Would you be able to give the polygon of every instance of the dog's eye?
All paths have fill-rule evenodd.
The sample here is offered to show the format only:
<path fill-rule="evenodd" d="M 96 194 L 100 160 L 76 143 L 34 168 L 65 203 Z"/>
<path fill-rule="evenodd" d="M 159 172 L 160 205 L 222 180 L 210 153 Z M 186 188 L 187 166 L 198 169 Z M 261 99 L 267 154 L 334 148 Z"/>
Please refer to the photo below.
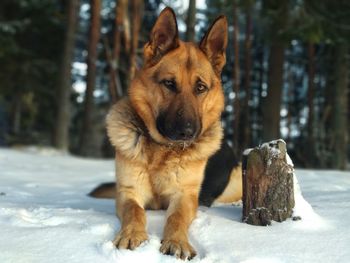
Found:
<path fill-rule="evenodd" d="M 176 82 L 173 80 L 163 80 L 162 83 L 166 88 L 174 92 L 177 92 Z"/>
<path fill-rule="evenodd" d="M 196 94 L 200 94 L 205 92 L 209 89 L 208 88 L 205 84 L 201 83 L 197 83 L 195 90 Z"/>

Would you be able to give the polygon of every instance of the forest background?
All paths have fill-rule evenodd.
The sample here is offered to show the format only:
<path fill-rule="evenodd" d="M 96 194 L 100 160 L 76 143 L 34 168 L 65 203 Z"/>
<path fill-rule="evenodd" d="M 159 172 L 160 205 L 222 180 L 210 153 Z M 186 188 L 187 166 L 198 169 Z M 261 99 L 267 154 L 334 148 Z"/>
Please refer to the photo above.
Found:
<path fill-rule="evenodd" d="M 199 42 L 208 25 L 220 14 L 226 14 L 229 22 L 229 45 L 227 51 L 227 63 L 222 75 L 226 104 L 223 119 L 226 140 L 230 142 L 238 155 L 245 149 L 273 139 L 282 138 L 287 142 L 290 155 L 297 166 L 302 167 L 349 169 L 350 149 L 349 143 L 350 95 L 349 71 L 350 39 L 350 2 L 346 0 L 199 0 L 177 1 L 163 0 L 1 0 L 0 5 L 0 146 L 34 145 L 51 146 L 78 155 L 92 157 L 111 157 L 113 153 L 106 136 L 104 119 L 110 105 L 126 94 L 127 87 L 138 68 L 142 67 L 142 46 L 147 42 L 151 28 L 159 12 L 167 5 L 176 11 L 181 39 Z"/>

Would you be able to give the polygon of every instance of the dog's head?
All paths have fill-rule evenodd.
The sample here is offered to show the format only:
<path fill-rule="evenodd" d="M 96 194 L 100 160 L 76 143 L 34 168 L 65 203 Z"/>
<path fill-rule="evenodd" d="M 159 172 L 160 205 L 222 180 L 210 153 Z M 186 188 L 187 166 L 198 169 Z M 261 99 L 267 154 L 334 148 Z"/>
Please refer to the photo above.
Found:
<path fill-rule="evenodd" d="M 129 95 L 132 105 L 143 120 L 151 136 L 155 141 L 166 144 L 180 142 L 193 142 L 214 123 L 219 120 L 224 104 L 224 97 L 221 85 L 221 72 L 226 60 L 225 51 L 227 44 L 227 19 L 223 16 L 218 17 L 198 44 L 179 41 L 176 17 L 172 9 L 166 7 L 159 16 L 151 32 L 150 40 L 144 47 L 144 65 L 133 81 L 129 89 Z"/>

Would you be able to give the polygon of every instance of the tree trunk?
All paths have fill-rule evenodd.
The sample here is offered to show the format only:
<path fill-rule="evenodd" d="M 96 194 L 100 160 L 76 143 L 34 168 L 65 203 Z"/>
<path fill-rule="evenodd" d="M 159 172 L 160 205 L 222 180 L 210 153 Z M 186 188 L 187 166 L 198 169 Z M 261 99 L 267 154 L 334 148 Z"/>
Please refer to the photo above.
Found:
<path fill-rule="evenodd" d="M 68 151 L 69 145 L 69 136 L 70 114 L 70 104 L 71 86 L 72 82 L 71 77 L 71 70 L 74 51 L 75 40 L 75 36 L 77 21 L 77 17 L 79 6 L 79 0 L 72 0 L 67 2 L 67 22 L 66 27 L 64 49 L 62 59 L 61 69 L 59 83 L 58 87 L 57 102 L 57 119 L 54 132 L 53 143 L 55 147 L 64 151 Z"/>
<path fill-rule="evenodd" d="M 281 140 L 267 142 L 260 147 L 256 147 L 244 156 L 243 167 L 243 215 L 242 220 L 248 224 L 265 226 L 270 225 L 272 220 L 281 222 L 292 216 L 292 210 L 295 204 L 294 198 L 293 171 L 293 166 L 287 163 L 287 155 L 285 142 Z"/>
<path fill-rule="evenodd" d="M 106 52 L 109 62 L 110 75 L 109 82 L 109 88 L 111 96 L 112 104 L 116 102 L 118 98 L 122 97 L 124 92 L 122 91 L 124 90 L 121 85 L 119 74 L 120 57 L 122 33 L 123 33 L 125 29 L 124 27 L 125 13 L 127 9 L 128 4 L 127 0 L 118 0 L 116 4 L 115 15 L 115 19 L 113 43 L 113 51 L 109 52 L 108 48 L 110 47 L 105 43 L 106 48 Z"/>
<path fill-rule="evenodd" d="M 22 92 L 20 91 L 16 91 L 13 100 L 12 108 L 11 121 L 11 130 L 14 135 L 18 135 L 20 132 L 21 128 L 22 110 Z"/>
<path fill-rule="evenodd" d="M 186 29 L 186 35 L 185 37 L 186 41 L 191 42 L 193 42 L 195 39 L 195 33 L 196 15 L 196 0 L 189 0 L 189 5 L 187 13 L 186 24 L 187 28 Z"/>
<path fill-rule="evenodd" d="M 264 101 L 263 112 L 263 140 L 267 141 L 270 140 L 275 139 L 280 137 L 280 116 L 282 93 L 283 80 L 283 76 L 284 54 L 285 48 L 283 44 L 272 44 L 270 50 L 269 60 L 268 79 L 268 87 L 267 96 Z"/>
<path fill-rule="evenodd" d="M 132 34 L 131 43 L 130 54 L 129 59 L 130 57 L 130 62 L 129 77 L 128 84 L 129 86 L 132 79 L 133 79 L 136 71 L 136 61 L 138 44 L 140 27 L 142 18 L 143 8 L 144 4 L 143 1 L 137 0 L 132 0 L 131 2 L 132 16 L 131 14 L 132 24 Z"/>
<path fill-rule="evenodd" d="M 116 64 L 112 56 L 112 52 L 109 45 L 109 41 L 108 41 L 107 37 L 103 37 L 103 43 L 105 51 L 106 56 L 106 60 L 108 64 L 109 72 L 109 85 L 108 85 L 111 102 L 112 104 L 116 103 L 119 97 L 118 94 L 117 88 L 118 84 L 117 83 L 117 79 Z"/>
<path fill-rule="evenodd" d="M 308 108 L 308 112 L 307 135 L 307 143 L 308 147 L 306 147 L 304 152 L 308 157 L 305 162 L 307 167 L 312 167 L 316 165 L 319 161 L 317 156 L 316 145 L 316 141 L 314 129 L 315 124 L 314 117 L 314 100 L 315 86 L 314 82 L 315 76 L 315 45 L 312 43 L 308 43 L 307 49 L 308 57 L 308 90 L 307 94 Z"/>
<path fill-rule="evenodd" d="M 346 170 L 347 159 L 348 135 L 348 127 L 347 110 L 348 106 L 347 95 L 347 91 L 349 83 L 348 76 L 349 73 L 348 68 L 348 62 L 347 58 L 348 52 L 348 48 L 347 44 L 342 43 L 334 47 L 333 55 L 334 61 L 333 65 L 331 83 L 327 85 L 332 88 L 328 98 L 330 110 L 329 120 L 327 125 L 329 137 L 330 164 L 331 168 Z"/>
<path fill-rule="evenodd" d="M 233 133 L 233 142 L 234 150 L 236 155 L 240 156 L 242 147 L 239 141 L 240 133 L 239 135 L 240 115 L 240 103 L 239 99 L 240 83 L 240 72 L 239 49 L 239 35 L 238 12 L 238 5 L 237 0 L 233 0 L 233 24 L 234 28 L 233 33 L 234 57 L 233 76 L 233 91 L 235 95 L 233 103 L 234 114 Z"/>
<path fill-rule="evenodd" d="M 264 61 L 265 61 L 264 50 L 265 48 L 263 44 L 259 49 L 258 55 L 259 69 L 259 76 L 258 81 L 259 79 L 258 92 L 258 107 L 256 113 L 256 118 L 258 126 L 262 127 L 262 119 L 263 97 L 262 97 L 264 89 L 264 79 L 265 74 Z M 262 138 L 262 129 L 260 128 L 259 129 L 256 134 L 255 138 L 254 143 L 258 143 L 256 141 Z"/>
<path fill-rule="evenodd" d="M 130 17 L 128 8 L 129 6 L 129 1 L 127 0 L 119 0 L 121 1 L 122 17 L 122 24 L 123 22 L 122 30 L 122 34 L 124 46 L 124 50 L 127 55 L 130 51 L 131 43 L 131 38 L 130 21 Z"/>
<path fill-rule="evenodd" d="M 281 137 L 280 136 L 280 112 L 282 99 L 283 77 L 283 73 L 285 46 L 282 38 L 280 34 L 286 27 L 288 14 L 288 0 L 281 1 L 275 0 L 267 0 L 263 2 L 265 11 L 269 14 L 274 11 L 275 15 L 271 18 L 272 26 L 270 27 L 271 41 L 269 58 L 268 62 L 269 66 L 268 71 L 268 85 L 267 96 L 264 101 L 263 112 L 263 140 L 267 141 Z"/>
<path fill-rule="evenodd" d="M 315 73 L 315 45 L 312 43 L 308 43 L 308 106 L 309 110 L 308 115 L 308 135 L 309 141 L 313 141 L 314 137 L 313 126 L 314 128 L 314 105 L 313 101 L 314 97 L 314 91 L 315 87 L 314 83 Z"/>
<path fill-rule="evenodd" d="M 289 97 L 288 104 L 288 105 L 287 125 L 288 131 L 286 136 L 286 140 L 287 144 L 292 141 L 291 140 L 292 121 L 293 119 L 293 108 L 294 110 L 296 106 L 295 103 L 295 96 L 293 95 L 295 87 L 295 83 L 294 83 L 291 67 L 291 65 L 288 71 L 288 99 Z"/>
<path fill-rule="evenodd" d="M 96 80 L 96 72 L 97 50 L 97 46 L 99 41 L 100 33 L 100 18 L 101 0 L 90 0 L 91 8 L 91 20 L 89 38 L 88 47 L 87 70 L 87 84 L 85 93 L 84 108 L 84 112 L 82 128 L 80 135 L 79 153 L 84 156 L 87 156 L 91 154 L 90 140 L 89 138 L 93 125 L 92 121 L 92 117 L 94 106 L 93 93 Z"/>
<path fill-rule="evenodd" d="M 246 23 L 245 46 L 245 80 L 244 84 L 245 96 L 242 115 L 242 122 L 241 126 L 243 127 L 243 144 L 242 149 L 250 147 L 251 139 L 251 126 L 250 119 L 249 102 L 251 98 L 251 86 L 250 88 L 251 82 L 251 48 L 252 40 L 251 42 L 252 24 L 252 13 L 251 15 L 252 10 L 250 1 L 248 1 L 246 8 Z"/>

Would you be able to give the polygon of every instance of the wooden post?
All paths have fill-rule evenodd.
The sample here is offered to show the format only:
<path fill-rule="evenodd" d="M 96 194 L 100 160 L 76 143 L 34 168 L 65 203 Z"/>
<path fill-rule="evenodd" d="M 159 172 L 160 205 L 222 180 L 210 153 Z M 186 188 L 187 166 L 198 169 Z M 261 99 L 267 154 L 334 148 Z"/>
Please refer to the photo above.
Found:
<path fill-rule="evenodd" d="M 294 198 L 293 175 L 293 166 L 287 160 L 286 143 L 282 140 L 275 140 L 245 152 L 243 159 L 243 215 L 242 220 L 248 224 L 265 226 L 270 225 L 272 220 L 281 222 L 292 216 L 292 210 L 295 204 Z"/>

